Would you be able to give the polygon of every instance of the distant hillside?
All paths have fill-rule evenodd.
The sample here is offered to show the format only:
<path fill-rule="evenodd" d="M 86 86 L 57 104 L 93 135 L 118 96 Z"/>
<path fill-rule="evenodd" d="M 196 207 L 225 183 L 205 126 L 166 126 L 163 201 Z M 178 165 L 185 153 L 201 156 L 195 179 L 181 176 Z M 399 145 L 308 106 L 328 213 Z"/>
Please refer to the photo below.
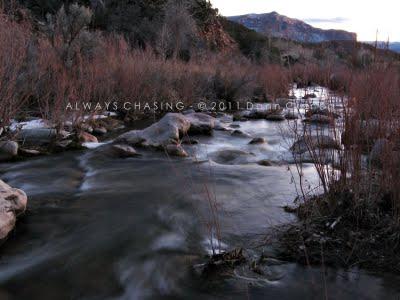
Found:
<path fill-rule="evenodd" d="M 377 45 L 379 49 L 388 49 L 395 52 L 400 53 L 400 42 L 389 42 L 389 47 L 387 43 L 388 42 L 378 41 Z M 364 43 L 375 46 L 376 42 L 374 41 L 368 41 Z"/>
<path fill-rule="evenodd" d="M 326 41 L 339 40 L 337 41 L 346 40 L 350 40 L 355 41 L 357 38 L 357 34 L 341 30 L 325 30 L 314 27 L 302 21 L 281 15 L 276 12 L 270 12 L 272 13 L 258 14 L 252 14 L 228 17 L 232 21 L 239 23 L 253 30 L 266 35 L 280 38 L 284 38 L 301 42 L 305 42 L 316 43 Z"/>
<path fill-rule="evenodd" d="M 394 42 L 389 44 L 389 48 L 393 51 L 400 53 L 400 42 Z"/>

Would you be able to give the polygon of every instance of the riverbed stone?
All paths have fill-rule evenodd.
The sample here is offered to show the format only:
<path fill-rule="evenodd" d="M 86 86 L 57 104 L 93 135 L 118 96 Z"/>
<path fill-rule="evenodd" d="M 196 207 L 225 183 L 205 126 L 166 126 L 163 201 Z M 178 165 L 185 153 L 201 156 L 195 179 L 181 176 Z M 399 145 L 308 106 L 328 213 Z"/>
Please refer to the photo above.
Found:
<path fill-rule="evenodd" d="M 265 166 L 267 167 L 275 165 L 269 160 L 265 159 L 261 160 L 256 163 L 261 166 Z"/>
<path fill-rule="evenodd" d="M 0 141 L 0 161 L 6 161 L 11 159 L 17 156 L 18 154 L 18 143 L 17 143 L 13 141 Z"/>
<path fill-rule="evenodd" d="M 233 165 L 248 164 L 254 162 L 254 154 L 244 151 L 236 149 L 224 149 L 211 153 L 210 153 L 209 157 L 215 162 L 220 164 Z"/>
<path fill-rule="evenodd" d="M 21 214 L 25 211 L 27 203 L 27 198 L 26 194 L 22 191 L 18 189 L 12 188 L 7 184 L 0 180 L 0 240 L 6 238 L 10 231 L 14 228 L 17 216 Z"/>
<path fill-rule="evenodd" d="M 231 135 L 234 136 L 239 137 L 243 137 L 247 138 L 251 137 L 250 135 L 242 131 L 237 129 L 238 130 L 234 130 Z"/>
<path fill-rule="evenodd" d="M 237 112 L 233 115 L 233 121 L 247 121 L 250 115 L 250 111 L 248 110 L 245 110 Z"/>
<path fill-rule="evenodd" d="M 80 133 L 78 137 L 79 137 L 79 141 L 83 143 L 98 143 L 98 138 L 89 133 L 84 131 Z"/>
<path fill-rule="evenodd" d="M 127 145 L 116 144 L 111 146 L 112 152 L 117 156 L 123 158 L 140 156 L 140 154 L 132 147 L 128 145 Z"/>
<path fill-rule="evenodd" d="M 257 138 L 253 138 L 249 143 L 250 144 L 262 144 L 266 143 L 266 142 L 265 138 L 261 137 L 255 137 Z"/>
<path fill-rule="evenodd" d="M 186 151 L 185 151 L 181 145 L 173 144 L 171 144 L 166 146 L 166 151 L 169 155 L 173 156 L 182 157 L 187 157 L 188 155 Z"/>
<path fill-rule="evenodd" d="M 330 110 L 327 108 L 325 108 L 317 106 L 318 107 L 312 107 L 306 111 L 306 117 L 310 117 L 313 115 L 322 115 L 337 119 L 341 116 L 335 112 Z"/>
<path fill-rule="evenodd" d="M 290 148 L 292 152 L 299 154 L 300 154 L 317 149 L 334 149 L 338 150 L 341 148 L 338 142 L 333 139 L 332 137 L 325 135 L 321 135 L 317 136 L 305 136 L 300 138 L 296 141 L 294 143 L 291 148 Z"/>
<path fill-rule="evenodd" d="M 309 117 L 305 119 L 304 118 L 304 122 L 314 124 L 329 124 L 333 123 L 333 119 L 331 117 L 324 115 L 318 114 L 314 114 Z"/>
<path fill-rule="evenodd" d="M 213 117 L 209 115 L 202 113 L 191 113 L 186 115 L 185 114 L 186 119 L 190 122 L 190 126 L 189 133 L 194 134 L 205 134 L 210 135 L 212 132 L 216 124 L 216 119 Z"/>

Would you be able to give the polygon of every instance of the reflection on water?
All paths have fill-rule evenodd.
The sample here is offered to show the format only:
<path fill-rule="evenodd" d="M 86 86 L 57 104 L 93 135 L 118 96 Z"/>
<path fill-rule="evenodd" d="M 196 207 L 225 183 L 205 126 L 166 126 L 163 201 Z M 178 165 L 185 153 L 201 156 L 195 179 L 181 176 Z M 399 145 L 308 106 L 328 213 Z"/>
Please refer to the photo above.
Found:
<path fill-rule="evenodd" d="M 232 137 L 229 132 L 215 132 L 214 137 L 196 137 L 201 144 L 186 147 L 198 159 L 170 159 L 159 153 L 145 152 L 138 158 L 120 159 L 103 156 L 96 150 L 66 153 L 17 163 L 0 165 L 1 177 L 12 185 L 24 189 L 29 196 L 29 212 L 19 221 L 15 232 L 1 249 L 0 268 L 0 299 L 139 299 L 148 298 L 215 299 L 219 298 L 234 299 L 322 299 L 326 294 L 332 299 L 394 299 L 399 293 L 398 278 L 387 275 L 375 277 L 356 270 L 347 271 L 330 269 L 308 268 L 289 263 L 281 263 L 268 266 L 266 278 L 259 278 L 238 269 L 235 277 L 206 282 L 193 272 L 191 267 L 210 251 L 209 235 L 205 222 L 210 218 L 207 191 L 216 197 L 221 229 L 222 248 L 243 247 L 252 255 L 259 255 L 263 248 L 251 249 L 252 242 L 259 240 L 270 227 L 293 221 L 293 215 L 284 213 L 281 207 L 291 202 L 296 195 L 295 186 L 291 181 L 291 174 L 285 166 L 263 167 L 256 163 L 260 158 L 278 162 L 288 156 L 288 144 L 282 137 L 282 128 L 285 123 L 275 123 L 261 120 L 236 123 L 241 130 L 255 137 L 265 137 L 266 144 L 248 145 L 250 138 Z M 234 149 L 252 153 L 252 160 L 244 164 L 224 164 L 207 161 L 211 154 L 224 149 Z M 310 164 L 304 171 L 312 187 L 318 182 L 313 168 Z"/>

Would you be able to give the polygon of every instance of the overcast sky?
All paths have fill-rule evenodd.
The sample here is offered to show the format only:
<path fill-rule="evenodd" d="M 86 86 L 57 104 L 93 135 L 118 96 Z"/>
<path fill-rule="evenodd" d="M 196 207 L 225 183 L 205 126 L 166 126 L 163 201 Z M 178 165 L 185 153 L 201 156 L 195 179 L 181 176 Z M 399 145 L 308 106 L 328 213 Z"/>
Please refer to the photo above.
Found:
<path fill-rule="evenodd" d="M 327 29 L 343 29 L 357 33 L 359 41 L 371 41 L 375 39 L 377 29 L 380 40 L 385 40 L 389 37 L 391 41 L 400 41 L 400 0 L 311 0 L 211 0 L 214 6 L 219 9 L 220 13 L 225 16 L 229 16 L 252 13 L 262 13 L 275 11 L 286 16 L 303 20 L 316 27 Z"/>

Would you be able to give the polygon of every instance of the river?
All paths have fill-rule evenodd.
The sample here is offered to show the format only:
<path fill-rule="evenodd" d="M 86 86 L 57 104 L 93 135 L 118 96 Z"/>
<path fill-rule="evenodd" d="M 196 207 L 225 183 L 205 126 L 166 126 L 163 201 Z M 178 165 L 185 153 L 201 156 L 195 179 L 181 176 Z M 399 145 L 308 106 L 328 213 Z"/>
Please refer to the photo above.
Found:
<path fill-rule="evenodd" d="M 283 123 L 262 120 L 245 122 L 233 122 L 243 131 L 253 136 L 266 137 L 266 144 L 248 145 L 249 138 L 231 136 L 229 132 L 216 131 L 212 137 L 198 136 L 199 145 L 185 146 L 191 155 L 190 159 L 170 158 L 161 153 L 138 149 L 142 157 L 125 159 L 108 157 L 95 150 L 76 151 L 0 165 L 0 176 L 6 182 L 25 191 L 30 199 L 27 214 L 19 220 L 15 230 L 0 250 L 0 299 L 191 299 L 323 299 L 326 295 L 331 299 L 398 299 L 400 293 L 399 278 L 389 274 L 373 275 L 357 269 L 347 270 L 317 267 L 308 267 L 286 262 L 277 262 L 267 266 L 265 277 L 252 274 L 239 267 L 233 276 L 206 280 L 193 269 L 212 250 L 210 232 L 206 224 L 213 219 L 209 199 L 217 203 L 216 212 L 221 234 L 220 244 L 222 249 L 244 248 L 249 256 L 259 256 L 261 252 L 273 252 L 270 244 L 262 242 L 266 233 L 274 226 L 279 226 L 295 220 L 294 216 L 283 211 L 282 206 L 291 204 L 296 195 L 296 174 L 293 167 L 278 163 L 290 156 L 282 129 Z M 250 159 L 232 162 L 207 160 L 217 151 L 227 149 L 251 152 Z M 306 165 L 304 172 L 311 186 L 316 185 L 318 180 L 312 165 Z M 267 159 L 274 164 L 267 167 L 256 164 L 259 159 Z"/>

